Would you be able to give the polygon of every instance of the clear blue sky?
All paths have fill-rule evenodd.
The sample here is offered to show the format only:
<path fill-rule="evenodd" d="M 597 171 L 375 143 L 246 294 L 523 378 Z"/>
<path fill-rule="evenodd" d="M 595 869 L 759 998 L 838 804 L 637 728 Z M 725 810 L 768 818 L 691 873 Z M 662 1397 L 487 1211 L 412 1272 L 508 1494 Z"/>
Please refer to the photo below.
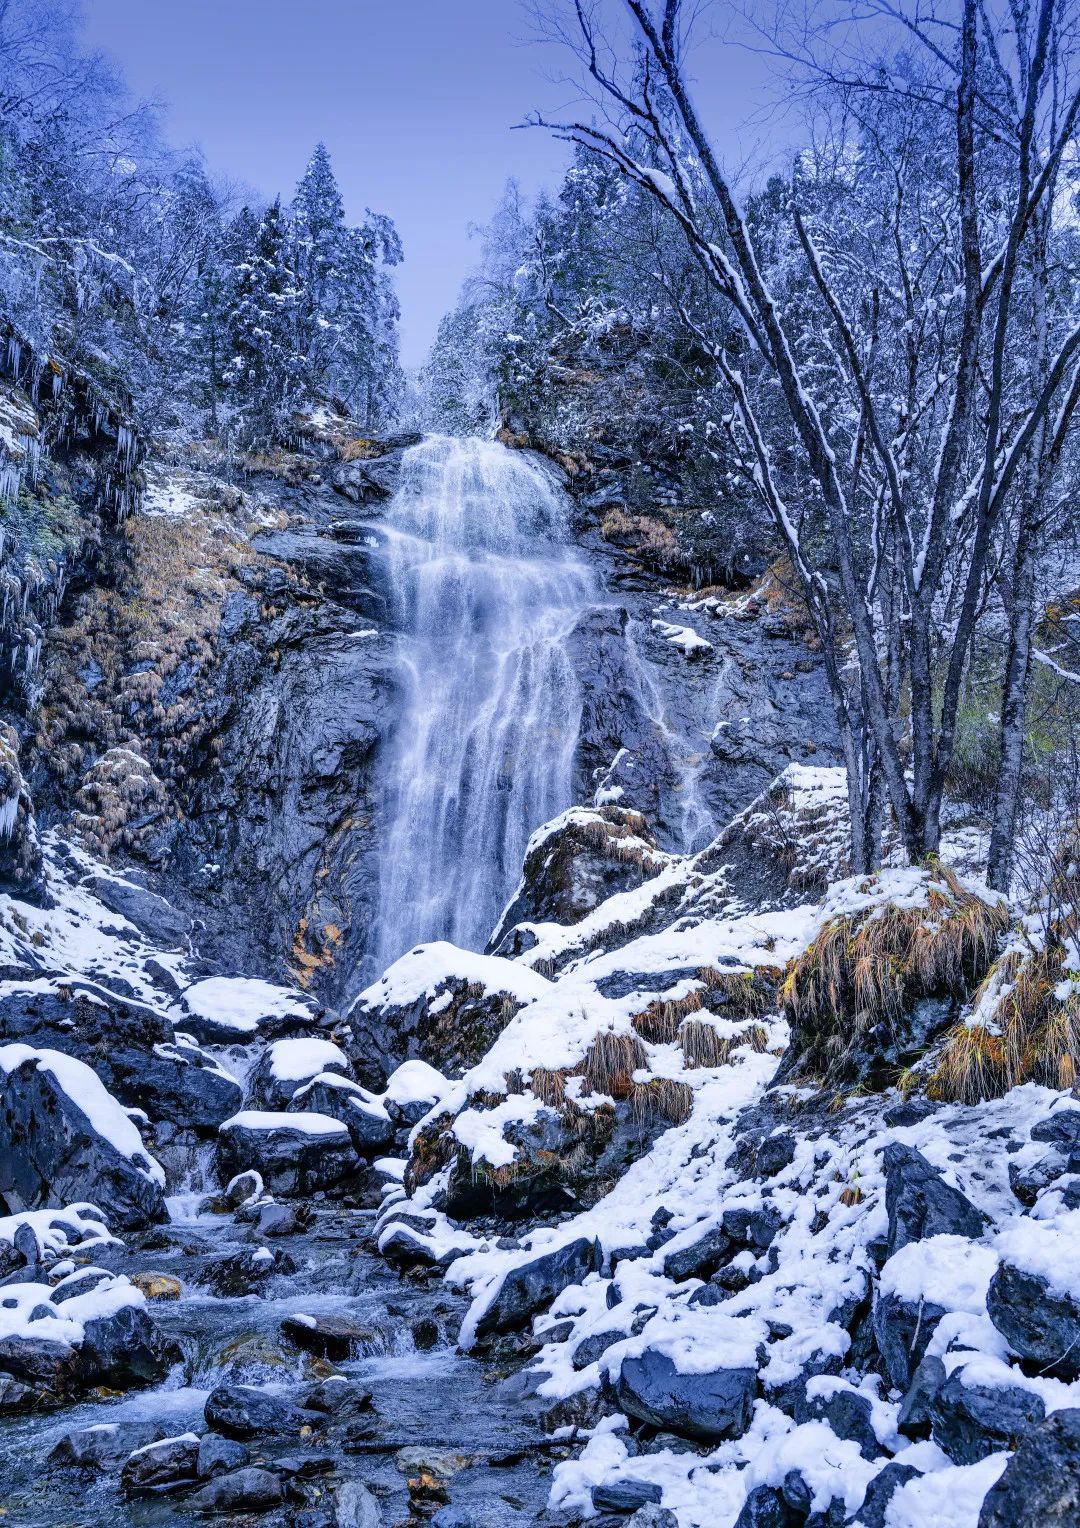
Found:
<path fill-rule="evenodd" d="M 402 308 L 402 352 L 406 365 L 418 364 L 476 255 L 468 225 L 486 221 L 508 175 L 516 176 L 528 192 L 557 181 L 567 150 L 541 130 L 510 131 L 536 105 L 552 110 L 572 99 L 572 92 L 551 77 L 566 66 L 561 53 L 524 42 L 528 30 L 517 0 L 228 0 L 85 0 L 86 40 L 115 58 L 135 92 L 167 103 L 166 130 L 172 143 L 202 147 L 211 170 L 242 181 L 264 195 L 290 194 L 316 141 L 326 142 L 352 218 L 368 206 L 393 216 L 405 245 L 405 263 L 397 276 Z M 762 61 L 737 51 L 707 46 L 698 57 L 699 97 L 735 158 L 758 147 L 736 131 L 759 103 Z"/>

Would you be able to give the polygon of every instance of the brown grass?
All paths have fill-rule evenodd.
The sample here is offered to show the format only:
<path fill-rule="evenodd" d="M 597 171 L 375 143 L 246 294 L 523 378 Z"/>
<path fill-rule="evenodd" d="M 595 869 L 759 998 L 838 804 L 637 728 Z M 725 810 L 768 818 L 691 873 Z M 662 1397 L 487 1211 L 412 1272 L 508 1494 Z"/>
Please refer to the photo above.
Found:
<path fill-rule="evenodd" d="M 1080 996 L 1072 992 L 1062 1001 L 1055 993 L 1066 977 L 1065 952 L 1061 944 L 1053 943 L 1025 956 L 1010 951 L 987 978 L 1001 990 L 1001 996 L 991 1005 L 987 1023 L 960 1024 L 950 1031 L 927 1088 L 932 1097 L 970 1104 L 1001 1096 L 1015 1086 L 1030 1080 L 1055 1089 L 1074 1088 L 1080 1057 Z"/>
<path fill-rule="evenodd" d="M 827 924 L 807 951 L 792 966 L 782 992 L 787 1015 L 802 1043 L 804 1068 L 834 1079 L 842 1073 L 852 1041 L 882 1023 L 894 1030 L 918 1000 L 928 996 L 965 998 L 987 973 L 998 941 L 1009 924 L 1005 904 L 988 902 L 964 889 L 950 871 L 938 868 L 939 883 L 930 888 L 925 906 L 905 909 L 890 903 L 865 915 L 837 917 Z"/>
<path fill-rule="evenodd" d="M 633 1073 L 648 1066 L 648 1055 L 638 1035 L 600 1031 L 595 1037 L 577 1071 L 584 1079 L 585 1091 L 607 1096 L 617 1100 L 630 1097 L 634 1087 Z"/>
<path fill-rule="evenodd" d="M 631 1095 L 631 1106 L 634 1119 L 642 1124 L 654 1120 L 662 1120 L 672 1124 L 684 1123 L 690 1116 L 693 1108 L 693 1090 L 687 1083 L 667 1078 L 653 1078 L 646 1082 L 634 1084 Z"/>

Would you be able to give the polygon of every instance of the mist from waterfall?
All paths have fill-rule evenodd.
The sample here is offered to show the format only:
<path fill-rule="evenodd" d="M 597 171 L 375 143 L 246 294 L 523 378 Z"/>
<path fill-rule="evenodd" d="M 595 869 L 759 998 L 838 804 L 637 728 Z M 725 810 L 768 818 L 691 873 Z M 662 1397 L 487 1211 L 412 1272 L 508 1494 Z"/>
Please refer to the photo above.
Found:
<path fill-rule="evenodd" d="M 570 804 L 582 698 L 567 643 L 580 614 L 596 597 L 592 575 L 567 542 L 566 500 L 537 464 L 492 441 L 430 436 L 406 454 L 399 486 L 384 521 L 395 622 L 402 635 L 400 712 L 385 757 L 380 843 L 379 914 L 369 958 L 378 970 L 419 942 L 445 938 L 466 948 L 482 948 L 517 881 L 529 832 Z"/>

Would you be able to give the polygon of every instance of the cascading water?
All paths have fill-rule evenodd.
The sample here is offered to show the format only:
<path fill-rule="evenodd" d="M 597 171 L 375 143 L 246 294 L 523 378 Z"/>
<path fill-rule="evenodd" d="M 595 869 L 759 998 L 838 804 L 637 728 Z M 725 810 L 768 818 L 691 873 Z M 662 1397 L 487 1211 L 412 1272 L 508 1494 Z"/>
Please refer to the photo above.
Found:
<path fill-rule="evenodd" d="M 371 953 L 372 968 L 379 970 L 420 941 L 444 938 L 469 949 L 482 947 L 515 884 L 530 831 L 570 804 L 582 701 L 567 642 L 582 611 L 595 598 L 592 576 L 567 543 L 565 500 L 541 470 L 523 455 L 488 440 L 431 437 L 409 451 L 385 523 L 390 577 L 402 639 L 402 707 L 387 757 L 381 842 L 379 921 Z"/>

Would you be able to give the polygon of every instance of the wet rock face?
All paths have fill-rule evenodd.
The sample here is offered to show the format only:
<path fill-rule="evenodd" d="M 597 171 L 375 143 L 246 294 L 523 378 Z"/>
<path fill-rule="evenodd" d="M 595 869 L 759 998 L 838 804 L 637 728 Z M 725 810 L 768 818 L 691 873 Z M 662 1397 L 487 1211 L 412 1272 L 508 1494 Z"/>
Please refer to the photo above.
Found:
<path fill-rule="evenodd" d="M 118 1229 L 136 1229 L 167 1219 L 163 1190 L 144 1152 L 135 1158 L 126 1156 L 97 1128 L 61 1084 L 55 1073 L 32 1056 L 0 1075 L 0 1194 L 12 1208 L 31 1208 L 91 1201 Z"/>
<path fill-rule="evenodd" d="M 223 1183 L 252 1168 L 259 1172 L 268 1190 L 280 1195 L 307 1195 L 335 1187 L 357 1170 L 358 1160 L 346 1127 L 338 1121 L 311 1115 L 292 1124 L 291 1116 L 248 1111 L 225 1123 L 217 1140 L 217 1173 Z"/>

